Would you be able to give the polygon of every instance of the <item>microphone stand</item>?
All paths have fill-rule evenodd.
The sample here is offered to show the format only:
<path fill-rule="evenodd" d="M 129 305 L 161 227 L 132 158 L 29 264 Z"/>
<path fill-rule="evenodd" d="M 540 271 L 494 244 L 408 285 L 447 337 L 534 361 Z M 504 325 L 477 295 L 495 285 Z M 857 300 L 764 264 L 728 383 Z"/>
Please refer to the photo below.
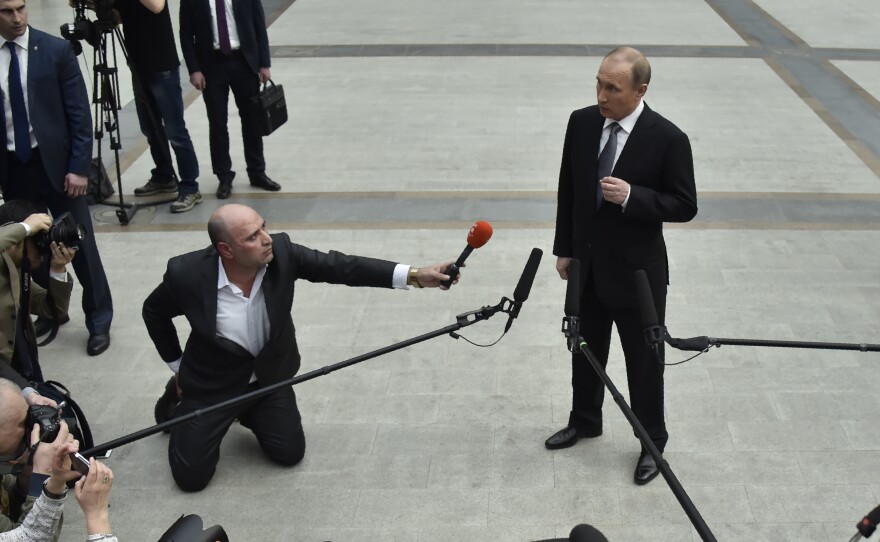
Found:
<path fill-rule="evenodd" d="M 563 331 L 569 342 L 582 352 L 594 370 L 603 382 L 634 431 L 643 447 L 647 450 L 656 463 L 661 474 L 703 541 L 708 542 L 716 542 L 716 539 L 669 465 L 653 442 L 645 429 L 598 361 L 584 340 L 579 334 L 576 321 L 572 321 L 570 316 L 563 320 Z"/>
<path fill-rule="evenodd" d="M 480 321 L 487 320 L 498 312 L 513 314 L 515 302 L 503 296 L 501 301 L 496 305 L 483 307 L 479 309 L 461 314 L 456 317 L 456 323 L 419 336 L 415 337 L 294 377 L 253 391 L 166 421 L 80 452 L 85 458 L 105 455 L 107 451 L 169 429 L 202 415 L 226 409 L 270 394 L 277 390 L 311 380 L 349 366 L 447 334 L 457 339 L 456 331 Z"/>
<path fill-rule="evenodd" d="M 835 350 L 870 352 L 880 352 L 880 344 L 856 343 L 840 343 L 797 341 L 786 341 L 751 339 L 720 338 L 703 336 L 684 339 L 672 338 L 664 330 L 664 338 L 669 345 L 676 349 L 690 351 L 704 351 L 713 346 L 718 347 L 723 345 L 789 348 Z"/>

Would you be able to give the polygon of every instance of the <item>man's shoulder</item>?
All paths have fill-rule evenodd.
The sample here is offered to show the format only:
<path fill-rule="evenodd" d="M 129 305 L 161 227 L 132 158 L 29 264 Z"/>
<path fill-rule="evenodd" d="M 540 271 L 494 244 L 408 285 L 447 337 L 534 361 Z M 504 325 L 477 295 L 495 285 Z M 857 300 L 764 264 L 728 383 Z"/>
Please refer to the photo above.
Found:
<path fill-rule="evenodd" d="M 213 261 L 216 266 L 217 253 L 213 246 L 209 246 L 204 248 L 172 257 L 168 261 L 168 267 L 169 271 L 178 271 L 182 270 L 187 272 L 191 272 L 197 268 L 206 266 Z"/>
<path fill-rule="evenodd" d="M 646 103 L 645 108 L 640 117 L 640 121 L 644 120 L 645 123 L 660 131 L 669 135 L 680 136 L 685 136 L 684 132 L 675 124 L 659 113 L 650 108 Z"/>
<path fill-rule="evenodd" d="M 591 119 L 602 116 L 597 105 L 592 105 L 573 111 L 570 116 L 574 119 Z"/>
<path fill-rule="evenodd" d="M 68 45 L 67 40 L 40 30 L 31 26 L 28 31 L 30 35 L 29 40 L 33 43 L 38 42 L 43 47 L 62 48 Z"/>

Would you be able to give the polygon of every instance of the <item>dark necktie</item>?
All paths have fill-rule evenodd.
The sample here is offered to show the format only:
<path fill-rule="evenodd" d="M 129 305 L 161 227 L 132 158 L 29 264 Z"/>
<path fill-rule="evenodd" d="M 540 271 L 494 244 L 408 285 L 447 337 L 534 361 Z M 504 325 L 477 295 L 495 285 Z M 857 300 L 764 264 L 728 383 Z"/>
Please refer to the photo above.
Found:
<path fill-rule="evenodd" d="M 617 149 L 617 133 L 622 129 L 620 125 L 615 122 L 609 125 L 611 131 L 608 140 L 599 157 L 598 161 L 596 191 L 596 207 L 599 208 L 604 201 L 601 186 L 599 182 L 602 178 L 609 176 L 612 172 Z"/>
<path fill-rule="evenodd" d="M 16 52 L 16 43 L 7 40 L 6 44 L 11 54 L 8 81 L 9 95 L 13 120 L 15 154 L 22 163 L 26 163 L 30 158 L 32 153 L 30 137 L 30 131 L 23 89 L 21 83 L 21 74 L 19 62 Z"/>
<path fill-rule="evenodd" d="M 227 55 L 231 53 L 232 49 L 229 34 L 225 4 L 225 0 L 215 0 L 216 18 L 217 21 L 218 37 L 220 51 Z"/>

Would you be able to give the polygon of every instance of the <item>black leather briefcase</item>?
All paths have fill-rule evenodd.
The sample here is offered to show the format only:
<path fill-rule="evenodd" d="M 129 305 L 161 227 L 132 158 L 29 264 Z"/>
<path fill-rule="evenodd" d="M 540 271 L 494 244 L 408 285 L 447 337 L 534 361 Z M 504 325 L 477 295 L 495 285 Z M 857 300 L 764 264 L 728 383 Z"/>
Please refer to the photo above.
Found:
<path fill-rule="evenodd" d="M 261 136 L 267 136 L 274 132 L 277 128 L 287 122 L 288 116 L 284 91 L 282 85 L 276 85 L 271 79 L 264 84 L 259 94 L 250 99 L 251 116 L 258 132 Z"/>

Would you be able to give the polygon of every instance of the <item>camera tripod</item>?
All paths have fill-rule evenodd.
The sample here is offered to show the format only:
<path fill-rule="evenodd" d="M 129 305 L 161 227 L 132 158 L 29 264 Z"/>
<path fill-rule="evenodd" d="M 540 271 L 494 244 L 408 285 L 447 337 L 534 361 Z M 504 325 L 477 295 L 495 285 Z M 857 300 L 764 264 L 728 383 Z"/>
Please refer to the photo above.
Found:
<path fill-rule="evenodd" d="M 145 94 L 142 83 L 134 66 L 131 65 L 124 39 L 118 27 L 114 25 L 105 25 L 99 21 L 97 37 L 93 48 L 94 128 L 94 136 L 97 143 L 97 159 L 99 166 L 102 162 L 102 143 L 105 131 L 109 134 L 110 148 L 113 152 L 117 183 L 118 203 L 106 203 L 117 207 L 116 214 L 120 224 L 127 225 L 138 210 L 138 203 L 125 203 L 122 188 L 122 177 L 119 153 L 121 146 L 120 125 L 118 112 L 121 107 L 119 100 L 119 88 L 116 49 L 117 44 L 131 69 L 136 100 L 142 99 L 154 132 L 159 133 L 162 127 L 148 100 L 142 98 Z M 161 152 L 168 158 L 167 163 L 172 163 L 167 144 L 162 146 Z M 178 183 L 177 175 L 172 166 L 171 170 L 174 183 Z M 167 201 L 151 201 L 151 204 L 163 203 Z M 108 42 L 113 56 L 108 53 Z"/>

